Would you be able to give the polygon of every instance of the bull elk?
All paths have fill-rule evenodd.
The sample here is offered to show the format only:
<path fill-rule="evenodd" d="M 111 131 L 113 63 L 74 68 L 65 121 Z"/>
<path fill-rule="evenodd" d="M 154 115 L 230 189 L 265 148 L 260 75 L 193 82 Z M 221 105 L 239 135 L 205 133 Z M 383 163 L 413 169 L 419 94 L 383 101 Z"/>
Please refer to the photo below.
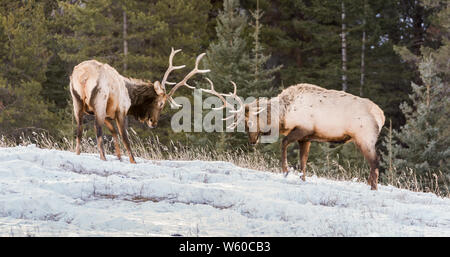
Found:
<path fill-rule="evenodd" d="M 360 150 L 370 165 L 370 173 L 368 182 L 372 190 L 376 190 L 379 173 L 378 158 L 375 147 L 378 136 L 385 121 L 384 113 L 377 105 L 368 99 L 358 97 L 342 91 L 328 90 L 315 85 L 307 84 L 300 84 L 288 87 L 277 96 L 268 100 L 257 100 L 249 104 L 244 104 L 236 94 L 236 85 L 232 82 L 234 86 L 234 93 L 222 94 L 216 92 L 210 80 L 211 89 L 204 91 L 218 96 L 223 101 L 223 106 L 215 109 L 231 108 L 233 114 L 226 119 L 234 118 L 234 122 L 230 127 L 236 127 L 238 122 L 245 121 L 245 128 L 248 133 L 249 143 L 256 144 L 262 132 L 272 129 L 278 129 L 280 134 L 286 135 L 282 141 L 281 149 L 282 171 L 288 175 L 287 148 L 290 143 L 297 141 L 299 145 L 300 168 L 303 174 L 301 179 L 305 180 L 306 167 L 311 141 L 345 143 L 353 141 Z M 237 110 L 225 100 L 224 96 L 234 97 L 241 107 Z M 270 115 L 279 115 L 278 124 L 271 124 Z M 263 125 L 259 120 L 262 115 L 266 115 L 265 120 L 270 121 Z"/>
<path fill-rule="evenodd" d="M 205 53 L 200 54 L 197 58 L 195 64 L 195 68 L 184 77 L 184 79 L 177 83 L 172 83 L 167 81 L 168 76 L 173 70 L 182 69 L 186 65 L 178 66 L 173 66 L 172 62 L 175 54 L 181 51 L 172 49 L 169 59 L 169 67 L 165 73 L 161 82 L 157 81 L 153 82 L 125 77 L 119 74 L 113 67 L 95 60 L 89 60 L 81 63 L 74 67 L 70 80 L 70 91 L 72 96 L 75 119 L 77 123 L 76 150 L 78 156 L 81 152 L 82 118 L 85 113 L 95 115 L 95 127 L 97 139 L 97 146 L 102 160 L 106 160 L 103 147 L 102 134 L 102 126 L 106 125 L 114 138 L 115 150 L 117 157 L 121 160 L 120 148 L 117 133 L 112 121 L 115 120 L 121 137 L 128 154 L 131 163 L 136 163 L 130 147 L 126 129 L 127 125 L 126 115 L 132 115 L 141 122 L 145 123 L 151 128 L 156 127 L 159 119 L 160 114 L 165 105 L 166 101 L 178 106 L 172 97 L 176 90 L 182 86 L 193 88 L 187 84 L 188 79 L 198 73 L 205 73 L 210 71 L 197 69 L 199 62 Z M 168 94 L 165 85 L 175 85 Z"/>

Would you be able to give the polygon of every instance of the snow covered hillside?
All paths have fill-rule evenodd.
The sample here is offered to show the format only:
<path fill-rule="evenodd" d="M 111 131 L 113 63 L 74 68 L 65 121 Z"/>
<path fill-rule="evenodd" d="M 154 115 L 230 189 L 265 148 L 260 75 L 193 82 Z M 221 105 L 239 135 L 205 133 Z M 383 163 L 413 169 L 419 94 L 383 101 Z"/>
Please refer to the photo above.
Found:
<path fill-rule="evenodd" d="M 239 236 L 450 236 L 450 199 L 443 199 L 432 194 L 418 193 L 380 185 L 379 191 L 371 191 L 369 185 L 348 181 L 333 181 L 315 177 L 308 177 L 305 183 L 293 172 L 286 178 L 281 174 L 244 169 L 225 162 L 179 161 L 151 161 L 137 158 L 138 165 L 129 164 L 128 160 L 121 162 L 113 156 L 107 156 L 108 162 L 101 161 L 97 154 L 84 154 L 77 156 L 71 152 L 42 149 L 32 146 L 27 147 L 0 148 L 0 236 Z"/>

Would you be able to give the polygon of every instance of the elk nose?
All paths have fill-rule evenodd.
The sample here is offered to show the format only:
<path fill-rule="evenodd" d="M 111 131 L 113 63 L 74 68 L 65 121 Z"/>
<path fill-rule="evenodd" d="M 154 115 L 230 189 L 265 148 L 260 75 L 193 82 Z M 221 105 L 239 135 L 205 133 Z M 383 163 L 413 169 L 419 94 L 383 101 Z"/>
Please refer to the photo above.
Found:
<path fill-rule="evenodd" d="M 147 121 L 147 125 L 151 128 L 155 128 L 157 124 L 153 122 L 154 121 L 150 119 L 150 120 Z"/>

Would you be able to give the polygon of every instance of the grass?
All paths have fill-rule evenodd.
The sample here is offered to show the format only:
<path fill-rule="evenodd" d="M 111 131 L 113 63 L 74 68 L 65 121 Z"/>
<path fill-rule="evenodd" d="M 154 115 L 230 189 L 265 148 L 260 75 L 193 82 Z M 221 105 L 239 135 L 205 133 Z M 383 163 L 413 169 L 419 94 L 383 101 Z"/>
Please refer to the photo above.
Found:
<path fill-rule="evenodd" d="M 281 170 L 278 166 L 279 160 L 273 156 L 261 153 L 260 151 L 247 152 L 242 149 L 236 149 L 224 151 L 218 151 L 213 146 L 197 147 L 192 147 L 171 141 L 168 146 L 160 142 L 157 136 L 144 139 L 138 136 L 131 128 L 129 134 L 131 148 L 135 157 L 151 160 L 189 160 L 212 161 L 219 161 L 230 162 L 240 167 L 258 170 L 281 172 Z M 22 136 L 17 140 L 12 140 L 5 137 L 0 137 L 0 147 L 11 147 L 19 145 L 27 145 L 34 144 L 41 148 L 61 150 L 74 152 L 76 145 L 75 140 L 64 138 L 59 141 L 47 134 L 43 133 L 34 133 L 29 136 Z M 95 139 L 83 135 L 81 143 L 82 153 L 99 153 Z M 114 155 L 114 144 L 111 137 L 104 137 L 104 146 L 106 154 Z M 127 156 L 125 149 L 121 143 L 121 152 L 123 156 Z"/>
<path fill-rule="evenodd" d="M 279 157 L 258 151 L 258 150 L 247 152 L 241 149 L 235 149 L 223 151 L 218 151 L 213 146 L 197 147 L 193 147 L 170 141 L 169 145 L 162 144 L 157 137 L 141 138 L 130 128 L 130 137 L 131 147 L 135 156 L 141 158 L 151 160 L 186 160 L 219 161 L 230 162 L 240 167 L 264 171 L 281 172 L 280 161 Z M 442 197 L 450 197 L 449 183 L 450 177 L 441 171 L 431 172 L 419 176 L 413 169 L 400 170 L 394 169 L 381 174 L 379 183 L 385 185 L 390 185 L 400 188 L 416 192 L 430 192 Z M 369 175 L 369 168 L 366 166 L 358 167 L 349 162 L 344 165 L 340 165 L 339 156 L 333 158 L 329 155 L 326 155 L 320 165 L 308 162 L 307 174 L 334 180 L 355 180 L 366 183 Z M 16 140 L 12 140 L 2 136 L 0 139 L 0 147 L 11 147 L 19 145 L 24 145 L 35 144 L 41 148 L 69 151 L 75 152 L 75 140 L 64 138 L 58 141 L 48 134 L 42 133 L 33 133 L 29 136 L 23 136 Z M 89 153 L 98 153 L 96 140 L 83 135 L 82 143 L 82 152 Z M 114 145 L 111 137 L 105 137 L 104 142 L 105 150 L 107 154 L 114 154 Z M 126 156 L 126 150 L 121 146 L 121 153 Z"/>

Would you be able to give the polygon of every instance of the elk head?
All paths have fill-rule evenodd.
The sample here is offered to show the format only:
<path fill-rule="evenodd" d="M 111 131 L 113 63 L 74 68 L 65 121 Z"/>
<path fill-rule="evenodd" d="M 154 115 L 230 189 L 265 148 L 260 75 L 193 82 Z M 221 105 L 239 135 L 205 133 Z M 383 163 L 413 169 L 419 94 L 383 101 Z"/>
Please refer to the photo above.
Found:
<path fill-rule="evenodd" d="M 223 103 L 222 107 L 213 108 L 213 110 L 220 110 L 225 108 L 229 108 L 232 110 L 228 111 L 233 114 L 222 120 L 227 120 L 234 119 L 234 122 L 226 128 L 232 129 L 236 128 L 240 122 L 245 121 L 245 130 L 248 134 L 249 142 L 251 145 L 255 145 L 258 141 L 261 134 L 261 131 L 259 119 L 259 115 L 265 108 L 257 107 L 258 103 L 256 100 L 253 102 L 245 105 L 237 94 L 237 88 L 236 84 L 232 80 L 231 82 L 234 87 L 234 93 L 225 94 L 216 92 L 214 88 L 213 82 L 207 78 L 208 82 L 210 83 L 211 89 L 207 90 L 202 88 L 202 91 L 212 94 L 218 97 Z M 223 97 L 231 97 L 235 99 L 240 106 L 238 110 L 235 109 L 233 104 L 231 104 Z"/>
<path fill-rule="evenodd" d="M 258 101 L 256 100 L 253 102 L 245 105 L 244 116 L 245 126 L 245 130 L 248 134 L 248 141 L 250 145 L 255 145 L 258 143 L 261 133 L 262 135 L 260 124 L 261 124 L 259 120 L 260 119 L 260 115 L 259 114 L 264 110 L 262 107 L 258 108 Z"/>
<path fill-rule="evenodd" d="M 176 103 L 172 97 L 176 90 L 182 86 L 185 86 L 192 89 L 196 88 L 187 84 L 187 81 L 193 76 L 198 73 L 206 73 L 211 71 L 209 70 L 200 70 L 198 67 L 200 60 L 204 57 L 205 53 L 200 54 L 197 58 L 195 64 L 195 68 L 184 77 L 181 81 L 177 83 L 169 82 L 167 80 L 170 73 L 175 70 L 184 68 L 186 65 L 177 66 L 173 66 L 173 58 L 175 54 L 181 51 L 181 49 L 175 50 L 172 47 L 171 53 L 169 59 L 169 66 L 163 77 L 162 82 L 156 81 L 152 84 L 156 95 L 152 100 L 148 107 L 147 113 L 141 121 L 146 123 L 151 128 L 156 127 L 159 119 L 160 114 L 163 109 L 167 100 L 170 102 L 171 106 L 182 107 Z M 174 86 L 168 94 L 166 90 L 166 85 L 174 85 Z"/>

